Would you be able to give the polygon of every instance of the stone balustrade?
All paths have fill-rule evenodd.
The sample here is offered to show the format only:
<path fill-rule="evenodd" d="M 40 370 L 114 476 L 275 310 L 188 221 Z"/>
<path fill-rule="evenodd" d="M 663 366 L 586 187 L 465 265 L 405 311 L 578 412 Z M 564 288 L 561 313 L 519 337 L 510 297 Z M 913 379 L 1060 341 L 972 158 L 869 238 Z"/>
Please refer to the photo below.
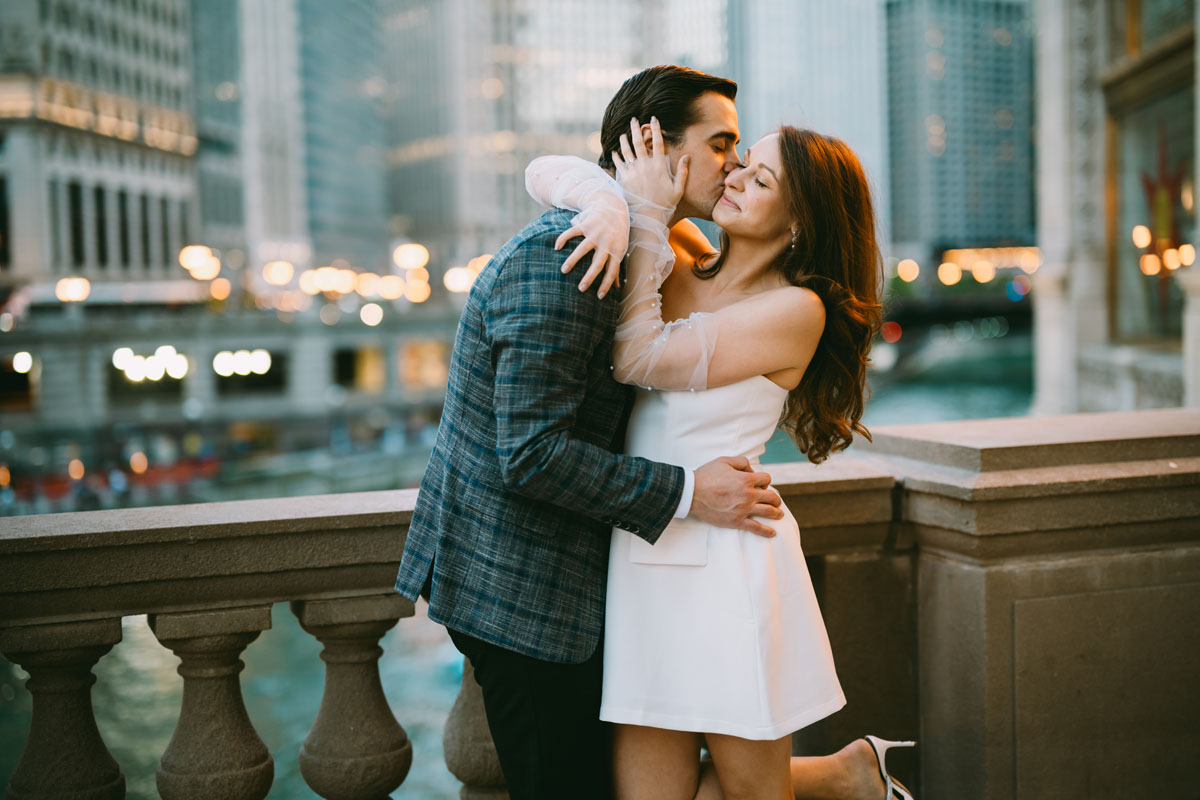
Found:
<path fill-rule="evenodd" d="M 1098 786 L 1118 787 L 1113 795 L 1168 797 L 1191 791 L 1191 755 L 1200 748 L 1200 694 L 1192 687 L 1199 648 L 1192 621 L 1200 600 L 1200 411 L 1165 411 L 980 421 L 876 429 L 875 442 L 821 464 L 770 464 L 776 486 L 797 518 L 849 706 L 795 736 L 796 752 L 826 753 L 865 733 L 921 740 L 918 753 L 896 753 L 888 765 L 923 798 L 1094 797 Z M 390 491 L 0 519 L 0 652 L 27 671 L 34 716 L 21 760 L 8 782 L 7 798 L 123 798 L 126 780 L 95 726 L 91 705 L 92 667 L 121 640 L 121 617 L 146 614 L 156 639 L 178 656 L 184 696 L 176 730 L 156 772 L 163 798 L 264 798 L 272 784 L 275 759 L 296 759 L 306 783 L 323 798 L 376 800 L 401 785 L 415 755 L 384 697 L 378 671 L 381 636 L 415 610 L 391 590 L 416 492 Z M 304 629 L 322 643 L 327 683 L 311 729 L 299 753 L 268 753 L 241 701 L 241 654 L 270 623 L 271 606 L 286 601 Z M 467 799 L 507 797 L 469 664 L 445 730 L 445 759 Z"/>

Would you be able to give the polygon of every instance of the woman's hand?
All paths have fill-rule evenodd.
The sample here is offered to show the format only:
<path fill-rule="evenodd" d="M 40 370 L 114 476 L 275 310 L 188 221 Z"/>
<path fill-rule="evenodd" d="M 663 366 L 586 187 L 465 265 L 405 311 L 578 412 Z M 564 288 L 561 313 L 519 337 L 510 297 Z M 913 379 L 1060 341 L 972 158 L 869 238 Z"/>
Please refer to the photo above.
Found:
<path fill-rule="evenodd" d="M 571 228 L 563 232 L 555 243 L 555 250 L 560 250 L 572 239 L 582 236 L 584 240 L 578 244 L 562 265 L 562 273 L 568 273 L 589 252 L 594 252 L 591 264 L 579 284 L 580 291 L 586 291 L 601 272 L 604 276 L 598 292 L 598 297 L 603 298 L 613 285 L 619 286 L 620 267 L 628 248 L 629 227 L 628 206 L 624 201 L 609 194 L 599 193 L 591 200 L 587 208 L 576 217 Z"/>
<path fill-rule="evenodd" d="M 625 190 L 632 206 L 634 197 L 666 209 L 668 218 L 672 215 L 682 196 L 687 180 L 689 156 L 684 156 L 680 159 L 676 174 L 672 175 L 659 123 L 656 117 L 651 118 L 652 153 L 647 151 L 639 122 L 635 117 L 631 121 L 631 133 L 620 137 L 621 153 L 612 153 L 618 181 Z"/>

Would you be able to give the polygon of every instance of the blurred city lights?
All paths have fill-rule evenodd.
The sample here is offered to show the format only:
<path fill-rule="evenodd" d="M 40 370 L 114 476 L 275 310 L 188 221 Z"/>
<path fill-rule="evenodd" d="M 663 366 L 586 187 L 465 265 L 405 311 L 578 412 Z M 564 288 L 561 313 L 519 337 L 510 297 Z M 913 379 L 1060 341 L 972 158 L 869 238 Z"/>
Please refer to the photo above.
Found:
<path fill-rule="evenodd" d="M 253 362 L 250 351 L 243 349 L 233 352 L 233 370 L 235 374 L 243 376 L 249 375 L 253 370 Z"/>
<path fill-rule="evenodd" d="M 411 282 L 428 282 L 430 277 L 428 270 L 423 267 L 416 267 L 407 272 L 406 279 Z"/>
<path fill-rule="evenodd" d="M 63 302 L 80 302 L 86 299 L 90 293 L 90 283 L 87 278 L 77 277 L 67 277 L 59 280 L 56 284 L 56 298 Z"/>
<path fill-rule="evenodd" d="M 234 374 L 234 370 L 233 353 L 229 351 L 221 351 L 214 356 L 212 364 L 214 372 L 223 377 L 228 377 Z"/>
<path fill-rule="evenodd" d="M 210 293 L 213 298 L 217 300 L 225 300 L 231 295 L 231 284 L 229 280 L 225 278 L 216 278 L 210 284 Z"/>
<path fill-rule="evenodd" d="M 145 378 L 152 381 L 157 381 L 162 379 L 166 372 L 166 364 L 157 356 L 149 356 L 144 362 Z"/>
<path fill-rule="evenodd" d="M 396 247 L 393 252 L 393 260 L 397 267 L 408 270 L 425 267 L 429 260 L 429 253 L 426 247 L 417 243 L 406 243 Z"/>
<path fill-rule="evenodd" d="M 15 321 L 13 314 L 7 311 L 0 313 L 0 332 L 8 332 L 13 329 Z"/>
<path fill-rule="evenodd" d="M 185 247 L 180 251 L 178 259 L 181 266 L 190 272 L 206 264 L 213 254 L 210 248 L 202 245 L 190 245 Z"/>
<path fill-rule="evenodd" d="M 185 377 L 189 369 L 188 359 L 181 354 L 176 354 L 166 362 L 166 372 L 171 378 L 178 379 Z"/>
<path fill-rule="evenodd" d="M 1190 266 L 1195 262 L 1196 252 L 1194 246 L 1190 244 L 1184 244 L 1179 247 L 1179 255 L 1182 266 Z"/>
<path fill-rule="evenodd" d="M 84 477 L 85 471 L 84 464 L 80 459 L 76 458 L 71 460 L 68 465 L 68 474 L 70 478 L 77 481 L 80 480 Z"/>
<path fill-rule="evenodd" d="M 191 277 L 199 281 L 211 280 L 217 277 L 220 272 L 221 264 L 220 260 L 215 256 L 209 256 L 190 270 Z"/>
<path fill-rule="evenodd" d="M 902 334 L 902 329 L 899 323 L 892 321 L 887 321 L 881 326 L 880 333 L 882 339 L 886 342 L 893 343 L 899 340 Z"/>
<path fill-rule="evenodd" d="M 319 310 L 319 319 L 326 325 L 331 326 L 336 324 L 340 320 L 341 313 L 336 304 L 331 303 L 327 303 Z"/>
<path fill-rule="evenodd" d="M 903 259 L 897 265 L 897 274 L 904 282 L 913 282 L 918 276 L 920 272 L 918 263 L 912 259 Z"/>
<path fill-rule="evenodd" d="M 302 272 L 298 280 L 298 285 L 300 290 L 307 295 L 315 295 L 322 291 L 318 288 L 317 281 L 317 270 L 308 269 Z"/>
<path fill-rule="evenodd" d="M 264 375 L 270 370 L 272 363 L 271 356 L 267 350 L 259 348 L 254 350 L 249 353 L 250 372 L 259 375 Z"/>
<path fill-rule="evenodd" d="M 1011 301 L 1017 302 L 1027 295 L 1031 287 L 1031 281 L 1025 274 L 1019 274 L 1009 281 L 1006 287 L 1006 294 Z"/>
<path fill-rule="evenodd" d="M 431 287 L 426 281 L 410 281 L 405 288 L 404 297 L 413 303 L 419 303 L 423 302 L 429 298 L 431 293 Z"/>
<path fill-rule="evenodd" d="M 960 281 L 962 274 L 961 268 L 956 264 L 952 262 L 944 262 L 938 268 L 937 274 L 940 281 L 947 286 L 956 284 Z"/>
<path fill-rule="evenodd" d="M 980 283 L 988 283 L 995 277 L 996 271 L 994 266 L 988 261 L 982 260 L 975 263 L 971 269 L 972 274 L 975 280 Z"/>
<path fill-rule="evenodd" d="M 364 272 L 359 274 L 355 279 L 355 290 L 361 297 L 372 297 L 378 293 L 379 276 L 374 273 L 368 272 Z"/>
<path fill-rule="evenodd" d="M 33 361 L 30 352 L 23 351 L 15 354 L 12 358 L 12 366 L 14 371 L 20 374 L 25 374 L 31 371 Z"/>
<path fill-rule="evenodd" d="M 1158 256 L 1152 252 L 1141 256 L 1139 263 L 1140 270 L 1147 276 L 1153 276 L 1158 274 L 1161 270 L 1161 262 Z"/>
<path fill-rule="evenodd" d="M 283 260 L 271 261 L 264 265 L 263 270 L 263 276 L 265 281 L 269 284 L 277 286 L 284 286 L 290 282 L 294 274 L 294 267 L 290 262 Z"/>
<path fill-rule="evenodd" d="M 448 269 L 443 278 L 444 285 L 450 292 L 457 293 L 464 293 L 469 291 L 476 275 L 469 267 L 463 267 L 459 266 Z"/>
<path fill-rule="evenodd" d="M 390 275 L 386 275 L 380 279 L 378 287 L 378 292 L 381 297 L 388 300 L 394 300 L 399 298 L 404 295 L 405 289 L 405 283 L 403 279 L 398 276 Z"/>
<path fill-rule="evenodd" d="M 1180 253 L 1177 249 L 1171 248 L 1164 251 L 1162 255 L 1162 265 L 1168 270 L 1177 270 L 1181 265 L 1181 257 Z"/>
<path fill-rule="evenodd" d="M 132 349 L 128 347 L 121 347 L 114 350 L 111 361 L 114 367 L 120 370 L 125 370 L 134 357 L 134 353 Z"/>
<path fill-rule="evenodd" d="M 130 457 L 129 462 L 131 471 L 137 474 L 141 474 L 145 472 L 148 467 L 148 459 L 145 453 L 141 451 L 135 451 Z"/>
<path fill-rule="evenodd" d="M 1143 249 L 1149 246 L 1152 240 L 1152 236 L 1149 228 L 1143 225 L 1138 225 L 1133 228 L 1132 235 L 1132 239 L 1136 248 Z"/>
<path fill-rule="evenodd" d="M 337 269 L 333 277 L 334 291 L 339 294 L 348 294 L 354 292 L 355 288 L 357 275 L 353 269 Z"/>
<path fill-rule="evenodd" d="M 0 464 L 0 488 L 9 486 L 11 480 L 11 474 L 7 465 Z"/>
<path fill-rule="evenodd" d="M 369 326 L 376 326 L 382 321 L 383 313 L 383 309 L 377 303 L 366 303 L 360 310 L 360 318 L 362 322 Z"/>

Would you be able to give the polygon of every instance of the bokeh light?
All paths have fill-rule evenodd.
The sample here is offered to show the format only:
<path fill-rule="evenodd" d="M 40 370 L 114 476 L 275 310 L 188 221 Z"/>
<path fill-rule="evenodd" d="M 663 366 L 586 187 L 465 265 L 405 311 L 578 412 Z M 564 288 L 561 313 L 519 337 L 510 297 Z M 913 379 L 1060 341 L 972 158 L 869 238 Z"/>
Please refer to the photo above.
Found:
<path fill-rule="evenodd" d="M 897 274 L 904 282 L 912 282 L 918 278 L 920 271 L 918 263 L 912 259 L 903 259 L 897 265 Z"/>
<path fill-rule="evenodd" d="M 429 260 L 429 251 L 423 245 L 416 243 L 406 243 L 396 247 L 393 252 L 393 262 L 402 269 L 408 270 L 425 267 Z"/>
<path fill-rule="evenodd" d="M 382 321 L 383 313 L 383 309 L 377 303 L 366 303 L 360 310 L 360 318 L 362 322 L 369 326 L 376 326 Z"/>
<path fill-rule="evenodd" d="M 1143 225 L 1136 225 L 1132 231 L 1132 240 L 1136 248 L 1143 249 L 1149 246 L 1152 240 L 1152 235 L 1148 227 Z"/>
<path fill-rule="evenodd" d="M 947 286 L 957 284 L 960 280 L 962 276 L 962 270 L 958 265 L 951 262 L 944 262 L 938 268 L 937 274 L 940 281 Z"/>

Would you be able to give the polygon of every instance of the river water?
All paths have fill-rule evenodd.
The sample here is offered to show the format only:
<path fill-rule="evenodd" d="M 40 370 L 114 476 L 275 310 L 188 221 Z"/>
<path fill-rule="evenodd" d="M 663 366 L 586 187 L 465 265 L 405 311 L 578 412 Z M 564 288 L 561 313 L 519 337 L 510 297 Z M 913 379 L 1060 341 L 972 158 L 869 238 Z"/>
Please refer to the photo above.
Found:
<path fill-rule="evenodd" d="M 932 334 L 889 373 L 879 375 L 863 421 L 869 426 L 1028 414 L 1032 386 L 1032 355 L 1029 334 L 1017 332 L 989 341 Z M 123 641 L 98 663 L 93 696 L 98 728 L 126 776 L 129 799 L 156 799 L 154 768 L 170 740 L 181 704 L 181 680 L 176 673 L 177 658 L 155 640 L 143 616 L 124 619 Z M 387 700 L 414 744 L 414 763 L 409 775 L 392 797 L 437 800 L 457 798 L 459 785 L 444 765 L 441 738 L 444 721 L 459 688 L 462 660 L 441 627 L 429 621 L 420 603 L 416 617 L 404 620 L 384 637 L 380 671 Z M 275 759 L 275 781 L 269 797 L 278 800 L 315 798 L 299 774 L 296 755 L 319 706 L 325 673 L 318 642 L 303 631 L 285 603 L 274 607 L 272 626 L 245 650 L 242 686 L 249 715 Z M 24 689 L 25 673 L 0 658 L 0 779 L 7 783 L 22 750 L 30 721 L 30 696 Z M 763 458 L 764 463 L 798 460 L 801 456 L 783 434 L 776 435 Z"/>

